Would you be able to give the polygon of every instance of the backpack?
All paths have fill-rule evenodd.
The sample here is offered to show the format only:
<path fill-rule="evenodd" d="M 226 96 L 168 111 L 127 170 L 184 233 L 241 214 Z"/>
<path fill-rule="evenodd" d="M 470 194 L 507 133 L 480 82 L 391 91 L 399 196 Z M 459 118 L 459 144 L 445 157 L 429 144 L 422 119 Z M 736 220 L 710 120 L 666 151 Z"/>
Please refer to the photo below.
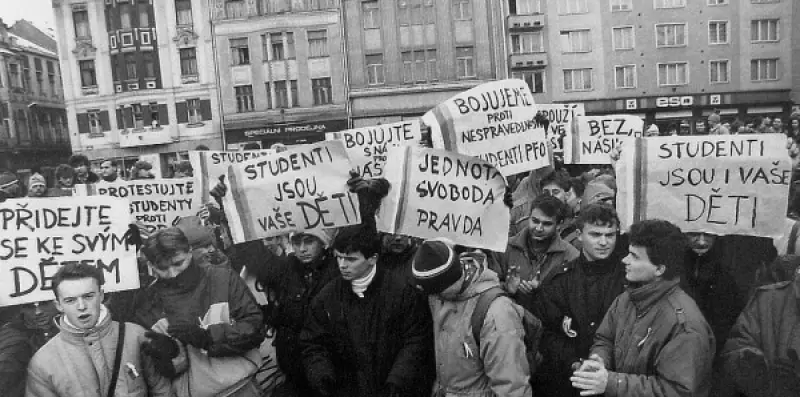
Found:
<path fill-rule="evenodd" d="M 542 360 L 542 356 L 538 350 L 543 330 L 542 324 L 540 320 L 526 309 L 523 308 L 524 313 L 522 321 L 525 334 L 523 340 L 526 350 L 526 357 L 529 364 L 531 377 L 535 372 Z M 481 294 L 471 317 L 471 322 L 473 337 L 480 352 L 480 332 L 484 323 L 488 310 L 492 302 L 497 298 L 501 296 L 509 296 L 501 287 L 492 287 Z"/>

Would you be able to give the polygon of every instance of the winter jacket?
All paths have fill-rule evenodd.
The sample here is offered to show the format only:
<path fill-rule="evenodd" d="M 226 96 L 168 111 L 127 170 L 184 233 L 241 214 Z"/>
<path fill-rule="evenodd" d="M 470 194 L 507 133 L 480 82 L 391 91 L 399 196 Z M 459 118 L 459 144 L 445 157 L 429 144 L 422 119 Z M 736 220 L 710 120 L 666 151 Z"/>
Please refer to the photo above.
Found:
<path fill-rule="evenodd" d="M 481 293 L 491 288 L 500 286 L 497 274 L 486 268 L 464 292 L 456 296 L 433 295 L 428 298 L 433 315 L 437 376 L 434 388 L 436 397 L 532 397 L 529 381 L 529 369 L 524 347 L 523 309 L 508 297 L 497 297 L 489 307 L 480 335 L 480 351 L 474 341 L 471 325 L 471 317 Z"/>
<path fill-rule="evenodd" d="M 213 341 L 207 352 L 191 345 L 181 346 L 181 353 L 172 361 L 180 375 L 172 381 L 177 395 L 196 397 L 226 395 L 247 386 L 261 359 L 258 348 L 264 338 L 262 313 L 250 291 L 242 279 L 229 268 L 214 266 L 201 267 L 193 261 L 188 268 L 172 279 L 157 279 L 144 290 L 144 300 L 138 303 L 136 319 L 139 324 L 165 334 L 170 322 L 196 322 L 201 319 L 201 325 L 206 327 Z"/>
<path fill-rule="evenodd" d="M 522 280 L 530 281 L 534 279 L 539 280 L 541 286 L 549 283 L 555 273 L 555 269 L 561 267 L 566 263 L 576 259 L 579 255 L 578 250 L 561 239 L 558 235 L 554 236 L 550 245 L 544 253 L 538 257 L 534 256 L 528 245 L 530 240 L 530 230 L 527 226 L 524 230 L 510 240 L 504 253 L 492 252 L 490 263 L 491 269 L 497 273 L 500 280 L 508 288 L 508 277 L 510 272 L 516 272 L 518 277 Z M 514 299 L 526 309 L 533 311 L 535 293 L 529 295 L 515 290 Z"/>
<path fill-rule="evenodd" d="M 14 324 L 5 324 L 0 329 L 0 389 L 5 397 L 23 397 L 25 390 L 26 369 L 34 353 L 33 347 L 29 341 L 29 336 L 25 329 Z"/>
<path fill-rule="evenodd" d="M 721 354 L 728 374 L 742 391 L 750 392 L 752 385 L 760 383 L 764 379 L 752 379 L 756 374 L 743 371 L 741 365 L 742 353 L 746 350 L 753 350 L 761 353 L 769 365 L 773 366 L 777 363 L 784 363 L 795 367 L 795 377 L 800 377 L 798 370 L 800 363 L 796 359 L 800 351 L 800 281 L 787 281 L 758 288 L 735 324 Z M 797 394 L 798 390 L 794 390 L 787 393 L 779 389 L 767 379 L 768 386 L 749 394 L 750 397 L 763 396 L 783 397 Z"/>
<path fill-rule="evenodd" d="M 588 261 L 583 254 L 556 271 L 550 283 L 542 287 L 535 303 L 533 313 L 542 321 L 544 330 L 540 350 L 543 356 L 543 364 L 534 376 L 534 388 L 537 395 L 570 396 L 579 396 L 579 390 L 573 388 L 569 379 L 572 372 L 571 365 L 582 358 L 587 358 L 594 340 L 595 333 L 600 325 L 608 309 L 625 288 L 625 275 L 624 266 L 617 255 L 613 255 L 605 260 Z"/>
<path fill-rule="evenodd" d="M 679 280 L 658 280 L 637 288 L 629 288 L 614 301 L 597 332 L 591 352 L 600 356 L 609 372 L 605 393 L 605 397 L 627 396 L 678 397 L 703 397 L 708 395 L 711 383 L 711 370 L 715 344 L 712 332 L 696 304 L 679 286 Z"/>
<path fill-rule="evenodd" d="M 302 356 L 307 376 L 313 386 L 319 385 L 320 379 L 326 378 L 338 380 L 334 396 L 349 397 L 376 397 L 388 383 L 402 390 L 402 396 L 415 397 L 430 393 L 434 371 L 433 334 L 430 313 L 424 296 L 408 283 L 404 275 L 393 273 L 379 264 L 372 282 L 364 293 L 364 297 L 360 298 L 354 293 L 350 282 L 339 278 L 327 284 L 314 300 L 301 335 Z"/>
<path fill-rule="evenodd" d="M 380 257 L 382 262 L 378 265 L 385 268 L 391 272 L 397 275 L 405 278 L 406 282 L 413 286 L 415 283 L 412 271 L 412 261 L 417 248 L 418 247 L 414 246 L 401 253 L 397 254 L 389 252 L 383 252 Z"/>
<path fill-rule="evenodd" d="M 61 331 L 35 354 L 28 368 L 26 397 L 106 397 L 111 381 L 119 333 L 119 323 L 113 320 L 104 307 L 99 322 L 93 329 L 86 331 L 79 330 L 66 323 L 62 317 L 58 324 Z M 141 352 L 140 347 L 145 340 L 145 329 L 138 325 L 125 322 L 125 333 L 117 383 L 113 395 L 118 397 L 127 396 L 171 396 L 171 386 L 169 380 L 157 374 L 149 357 Z"/>

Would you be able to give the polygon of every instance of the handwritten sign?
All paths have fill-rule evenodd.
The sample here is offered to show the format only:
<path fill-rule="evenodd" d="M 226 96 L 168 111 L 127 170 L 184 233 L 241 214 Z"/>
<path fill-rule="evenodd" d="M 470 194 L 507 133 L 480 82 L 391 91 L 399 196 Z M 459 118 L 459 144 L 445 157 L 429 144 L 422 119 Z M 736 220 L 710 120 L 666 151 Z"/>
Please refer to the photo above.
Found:
<path fill-rule="evenodd" d="M 409 120 L 394 123 L 353 129 L 338 132 L 326 133 L 326 140 L 339 140 L 344 142 L 347 153 L 350 158 L 352 166 L 356 169 L 362 177 L 369 178 L 382 177 L 388 148 L 404 145 L 419 145 L 422 139 L 419 120 Z"/>
<path fill-rule="evenodd" d="M 225 195 L 225 210 L 234 242 L 239 243 L 303 230 L 332 228 L 361 223 L 357 194 L 350 193 L 346 184 L 351 166 L 342 141 L 322 141 L 314 144 L 293 146 L 289 150 L 270 156 L 251 160 L 229 166 L 230 194 Z"/>
<path fill-rule="evenodd" d="M 759 135 L 683 136 L 636 138 L 629 149 L 627 145 L 617 166 L 618 183 L 621 189 L 618 195 L 618 207 L 624 226 L 643 219 L 658 218 L 673 222 L 685 232 L 706 232 L 716 234 L 736 234 L 777 238 L 782 234 L 791 177 L 791 162 L 786 149 L 786 137 L 781 134 L 763 134 Z"/>
<path fill-rule="evenodd" d="M 478 157 L 494 165 L 506 176 L 540 168 L 550 164 L 550 157 L 544 132 L 535 120 L 537 108 L 529 88 L 523 80 L 509 79 L 482 84 L 462 93 L 438 105 L 423 116 L 423 122 L 431 128 L 431 134 L 434 147 Z"/>
<path fill-rule="evenodd" d="M 189 151 L 189 160 L 192 166 L 197 181 L 201 199 L 203 204 L 211 200 L 209 191 L 215 187 L 219 181 L 220 176 L 226 175 L 227 171 L 229 165 L 241 163 L 256 158 L 273 155 L 275 150 L 269 149 L 262 150 L 230 151 Z"/>
<path fill-rule="evenodd" d="M 139 288 L 139 282 L 135 247 L 126 245 L 124 235 L 128 228 L 130 217 L 127 200 L 105 197 L 61 197 L 55 198 L 13 199 L 0 204 L 0 302 L 0 306 L 16 305 L 53 299 L 52 278 L 61 265 L 76 262 L 88 263 L 102 270 L 105 278 L 104 291 L 115 291 Z"/>
<path fill-rule="evenodd" d="M 130 211 L 134 221 L 144 224 L 149 232 L 164 228 L 170 227 L 177 222 L 178 218 L 196 215 L 201 208 L 200 196 L 196 188 L 196 180 L 192 178 L 181 178 L 177 179 L 158 179 L 136 180 L 114 183 L 104 183 L 89 185 L 76 185 L 76 193 L 81 196 L 91 196 L 95 195 L 116 197 L 128 199 L 130 203 Z"/>
<path fill-rule="evenodd" d="M 505 180 L 501 173 L 490 163 L 474 157 L 441 150 L 418 147 L 391 148 L 384 177 L 392 184 L 389 194 L 383 201 L 378 215 L 377 226 L 380 231 L 423 238 L 446 237 L 459 244 L 498 251 L 505 251 L 510 217 L 508 208 L 504 204 Z"/>
<path fill-rule="evenodd" d="M 630 115 L 606 115 L 602 116 L 577 116 L 576 127 L 571 139 L 565 141 L 565 164 L 611 164 L 609 155 L 613 149 L 630 137 L 641 137 L 645 122 L 639 117 Z"/>
<path fill-rule="evenodd" d="M 577 116 L 584 116 L 585 112 L 583 104 L 571 103 L 563 104 L 537 104 L 539 112 L 544 114 L 550 122 L 545 132 L 547 141 L 551 143 L 554 155 L 564 156 L 564 143 L 566 139 L 571 139 L 573 131 L 573 123 Z"/>

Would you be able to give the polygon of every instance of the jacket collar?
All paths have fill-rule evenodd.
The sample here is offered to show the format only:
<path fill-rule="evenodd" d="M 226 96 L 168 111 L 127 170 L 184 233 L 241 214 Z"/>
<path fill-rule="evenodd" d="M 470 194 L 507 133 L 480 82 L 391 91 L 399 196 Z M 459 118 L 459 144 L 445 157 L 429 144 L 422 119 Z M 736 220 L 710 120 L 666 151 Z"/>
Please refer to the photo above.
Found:
<path fill-rule="evenodd" d="M 377 263 L 375 267 L 376 271 L 375 275 L 372 281 L 364 292 L 364 299 L 370 298 L 376 295 L 383 288 L 382 283 L 386 270 L 382 263 Z M 351 281 L 344 280 L 342 279 L 341 287 L 344 294 L 347 294 L 355 299 L 361 299 L 353 291 Z M 341 275 L 339 275 L 340 278 L 341 280 Z"/>
<path fill-rule="evenodd" d="M 112 320 L 111 316 L 106 307 L 102 304 L 101 309 L 100 317 L 97 324 L 92 328 L 88 330 L 81 330 L 69 324 L 65 316 L 59 317 L 56 321 L 56 323 L 61 332 L 59 334 L 61 338 L 70 343 L 77 344 L 82 344 L 85 339 L 100 339 L 106 336 L 111 329 Z"/>
<path fill-rule="evenodd" d="M 527 253 L 531 251 L 528 248 L 528 244 L 530 233 L 530 229 L 526 227 L 509 241 L 509 245 Z M 566 242 L 556 233 L 552 239 L 550 244 L 545 253 L 559 253 L 566 252 L 569 244 Z"/>
<path fill-rule="evenodd" d="M 175 277 L 171 279 L 157 279 L 156 283 L 164 287 L 185 290 L 193 290 L 199 283 L 202 279 L 205 272 L 192 258 L 192 261 L 186 269 Z"/>
<path fill-rule="evenodd" d="M 637 315 L 642 315 L 645 313 L 664 297 L 674 291 L 678 286 L 680 280 L 676 279 L 674 280 L 660 280 L 639 286 L 628 285 L 628 289 L 631 300 L 635 306 L 637 311 Z"/>

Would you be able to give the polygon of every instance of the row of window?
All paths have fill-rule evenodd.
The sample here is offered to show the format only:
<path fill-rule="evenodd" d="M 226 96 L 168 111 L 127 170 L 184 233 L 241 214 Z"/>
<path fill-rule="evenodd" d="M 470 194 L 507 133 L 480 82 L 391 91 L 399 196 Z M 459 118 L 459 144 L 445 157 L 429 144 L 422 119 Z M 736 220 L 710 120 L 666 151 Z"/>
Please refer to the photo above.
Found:
<path fill-rule="evenodd" d="M 67 129 L 65 114 L 53 115 L 49 113 L 35 113 L 30 115 L 31 121 L 29 126 L 29 115 L 23 110 L 18 110 L 10 115 L 7 106 L 9 105 L 0 102 L 0 115 L 2 119 L 2 128 L 0 128 L 0 137 L 5 138 L 9 138 L 12 136 L 10 118 L 13 117 L 16 129 L 16 136 L 18 136 L 23 140 L 31 140 L 35 142 L 64 142 L 68 140 L 66 133 Z"/>
<path fill-rule="evenodd" d="M 297 12 L 321 10 L 329 9 L 338 7 L 338 0 L 257 0 L 256 2 L 258 15 L 264 15 L 293 12 Z M 225 17 L 230 19 L 241 18 L 247 18 L 250 14 L 249 8 L 244 0 L 225 0 Z"/>
<path fill-rule="evenodd" d="M 439 80 L 439 71 L 437 57 L 437 51 L 433 49 L 416 49 L 418 50 L 401 52 L 403 79 L 404 83 L 431 82 Z M 470 46 L 455 47 L 456 73 L 459 79 L 476 78 L 474 47 Z M 385 84 L 384 58 L 383 54 L 370 54 L 365 56 L 366 73 L 368 85 L 380 85 Z"/>
<path fill-rule="evenodd" d="M 297 80 L 270 81 L 265 83 L 265 96 L 267 103 L 267 109 L 281 109 L 295 107 L 299 106 L 299 97 Z M 330 77 L 311 79 L 312 84 L 313 104 L 317 106 L 331 104 L 332 100 L 331 80 Z M 252 85 L 241 85 L 233 87 L 236 101 L 237 112 L 242 113 L 255 111 L 254 94 Z"/>
<path fill-rule="evenodd" d="M 542 0 L 509 0 L 511 14 L 523 15 L 524 14 L 535 14 L 542 13 Z M 589 12 L 589 8 L 590 0 L 557 0 L 558 13 L 563 15 L 570 14 L 581 14 Z M 687 0 L 652 0 L 653 7 L 656 9 L 681 8 L 686 7 Z M 611 12 L 633 11 L 634 0 L 609 0 L 609 4 Z M 710 6 L 717 6 L 730 4 L 730 0 L 706 0 L 706 4 Z M 750 2 L 755 4 L 770 3 L 778 3 L 782 0 L 750 0 Z M 638 0 L 637 3 L 649 4 L 643 0 Z"/>
<path fill-rule="evenodd" d="M 116 63 L 119 58 L 112 55 L 112 72 L 114 81 L 126 80 L 136 80 L 142 77 L 146 79 L 156 79 L 157 77 L 154 53 L 149 51 L 134 53 L 127 53 L 121 54 L 125 74 L 124 79 L 120 78 Z M 179 49 L 181 77 L 194 77 L 198 76 L 198 70 L 196 52 L 196 48 L 192 47 Z M 82 88 L 92 88 L 97 87 L 96 69 L 94 60 L 80 60 L 78 63 L 80 74 Z M 140 69 L 142 72 L 140 77 Z"/>
<path fill-rule="evenodd" d="M 128 129 L 140 130 L 146 127 L 157 128 L 169 124 L 168 108 L 166 104 L 153 102 L 145 104 L 131 104 L 127 106 L 120 106 L 116 111 L 117 128 Z M 207 120 L 211 120 L 211 112 L 210 101 L 194 98 L 181 102 L 176 102 L 176 116 L 179 124 L 199 124 Z M 99 133 L 110 130 L 109 116 L 107 111 L 97 109 L 93 109 L 83 113 L 77 114 L 78 124 L 79 133 Z"/>
<path fill-rule="evenodd" d="M 406 26 L 434 24 L 436 18 L 436 14 L 433 0 L 397 0 L 397 18 L 399 26 Z M 362 25 L 364 29 L 379 29 L 382 25 L 379 4 L 377 0 L 369 0 L 361 2 L 361 11 Z M 466 21 L 472 19 L 473 12 L 472 7 L 472 0 L 451 0 L 451 10 L 453 19 L 457 21 Z"/>
<path fill-rule="evenodd" d="M 296 59 L 294 33 L 292 32 L 274 32 L 261 35 L 262 47 L 262 52 L 266 61 L 277 61 L 291 59 Z M 326 30 L 307 31 L 307 36 L 308 54 L 309 58 L 325 57 L 329 56 L 327 33 Z M 231 38 L 229 42 L 231 53 L 232 65 L 246 65 L 250 64 L 250 49 L 247 36 L 238 38 Z"/>
<path fill-rule="evenodd" d="M 39 58 L 33 58 L 34 62 L 34 72 L 36 83 L 39 89 L 38 95 L 43 96 L 48 96 L 57 97 L 59 92 L 60 85 L 56 78 L 56 71 L 54 63 L 48 60 L 44 62 Z M 28 56 L 23 56 L 19 63 L 8 63 L 8 83 L 11 88 L 16 88 L 32 92 L 33 81 L 31 77 L 31 70 Z M 2 78 L 0 78 L 0 87 L 3 87 Z M 45 83 L 45 71 L 47 74 L 47 83 Z"/>
<path fill-rule="evenodd" d="M 136 5 L 126 2 L 118 2 L 119 12 L 115 13 L 111 12 L 112 8 L 107 6 L 105 16 L 106 28 L 109 33 L 116 30 L 127 30 L 135 28 L 151 28 L 154 24 L 152 10 L 152 6 L 146 2 L 141 2 Z M 76 38 L 87 40 L 92 38 L 89 20 L 88 10 L 85 8 L 76 8 L 72 13 L 74 30 Z M 176 12 L 176 23 L 180 26 L 189 26 L 193 25 L 193 21 L 191 4 L 191 0 L 174 0 Z"/>

